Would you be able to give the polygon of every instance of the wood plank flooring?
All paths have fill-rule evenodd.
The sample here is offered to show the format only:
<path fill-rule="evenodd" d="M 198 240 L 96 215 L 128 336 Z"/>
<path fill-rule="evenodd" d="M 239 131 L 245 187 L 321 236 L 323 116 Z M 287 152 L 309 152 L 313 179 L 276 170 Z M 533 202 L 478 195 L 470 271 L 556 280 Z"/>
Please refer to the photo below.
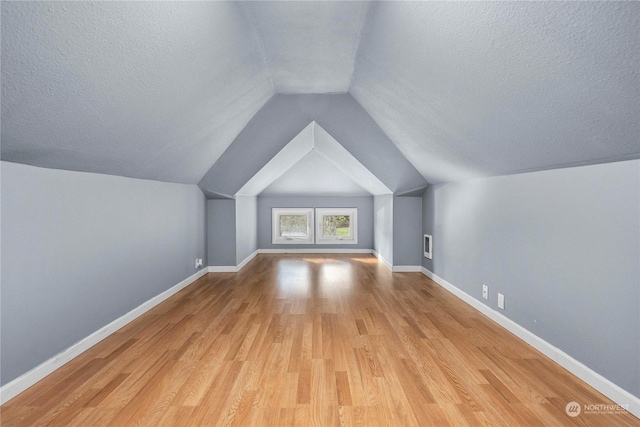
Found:
<path fill-rule="evenodd" d="M 584 404 L 612 404 L 611 401 L 419 273 L 392 273 L 370 255 L 262 255 L 258 256 L 239 273 L 210 273 L 118 331 L 0 408 L 1 426 L 307 426 L 567 426 L 638 426 L 640 421 L 629 414 L 582 414 L 570 418 L 564 409 L 571 400 Z"/>

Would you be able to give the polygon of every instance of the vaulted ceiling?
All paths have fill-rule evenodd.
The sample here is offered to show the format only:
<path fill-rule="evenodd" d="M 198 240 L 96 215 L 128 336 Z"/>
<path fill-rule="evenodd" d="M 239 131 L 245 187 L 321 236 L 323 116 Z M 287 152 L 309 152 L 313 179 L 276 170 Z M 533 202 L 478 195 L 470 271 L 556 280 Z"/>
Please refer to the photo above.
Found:
<path fill-rule="evenodd" d="M 199 183 L 206 193 L 232 196 L 313 120 L 397 195 L 435 183 L 577 165 L 640 158 L 640 2 L 50 2 L 1 2 L 2 93 L 1 154 L 3 160 L 50 167 L 184 183 Z M 268 191 L 279 192 L 288 185 L 285 178 Z"/>
<path fill-rule="evenodd" d="M 236 194 L 253 196 L 263 194 L 328 195 L 373 195 L 392 194 L 391 190 L 341 144 L 314 121 L 307 126 L 276 154 L 256 173 L 244 185 Z"/>

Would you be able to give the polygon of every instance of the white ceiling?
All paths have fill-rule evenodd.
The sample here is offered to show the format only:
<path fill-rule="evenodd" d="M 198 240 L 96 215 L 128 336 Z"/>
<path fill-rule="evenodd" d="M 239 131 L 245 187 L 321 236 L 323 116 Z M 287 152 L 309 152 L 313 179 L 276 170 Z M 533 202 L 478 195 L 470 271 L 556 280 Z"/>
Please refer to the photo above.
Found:
<path fill-rule="evenodd" d="M 276 93 L 350 92 L 427 181 L 432 183 L 640 157 L 640 2 L 92 2 L 2 2 L 2 159 L 41 166 L 197 184 L 256 113 Z"/>
<path fill-rule="evenodd" d="M 278 195 L 282 194 L 291 195 L 336 196 L 367 196 L 372 195 L 345 174 L 316 150 L 312 150 L 264 190 L 261 194 L 270 195 Z"/>

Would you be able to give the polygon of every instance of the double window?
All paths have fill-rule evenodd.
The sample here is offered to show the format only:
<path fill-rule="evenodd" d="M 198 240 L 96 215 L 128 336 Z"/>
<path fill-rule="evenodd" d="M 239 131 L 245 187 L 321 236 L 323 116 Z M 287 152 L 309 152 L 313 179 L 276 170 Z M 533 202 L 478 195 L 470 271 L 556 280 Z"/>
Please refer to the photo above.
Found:
<path fill-rule="evenodd" d="M 272 208 L 272 244 L 357 244 L 357 208 L 301 208 Z"/>

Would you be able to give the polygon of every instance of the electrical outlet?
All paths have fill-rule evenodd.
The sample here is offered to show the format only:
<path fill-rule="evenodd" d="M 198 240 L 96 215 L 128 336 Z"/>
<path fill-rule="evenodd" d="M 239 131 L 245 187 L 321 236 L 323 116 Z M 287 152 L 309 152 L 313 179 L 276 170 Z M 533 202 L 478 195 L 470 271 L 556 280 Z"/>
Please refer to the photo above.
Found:
<path fill-rule="evenodd" d="M 500 293 L 498 293 L 498 306 L 499 308 L 504 310 L 504 306 L 505 302 L 504 299 L 504 295 Z"/>
<path fill-rule="evenodd" d="M 195 268 L 199 268 L 203 266 L 203 260 L 198 258 L 196 259 L 195 260 Z"/>
<path fill-rule="evenodd" d="M 483 284 L 482 287 L 482 296 L 486 301 L 488 298 L 488 286 Z"/>

